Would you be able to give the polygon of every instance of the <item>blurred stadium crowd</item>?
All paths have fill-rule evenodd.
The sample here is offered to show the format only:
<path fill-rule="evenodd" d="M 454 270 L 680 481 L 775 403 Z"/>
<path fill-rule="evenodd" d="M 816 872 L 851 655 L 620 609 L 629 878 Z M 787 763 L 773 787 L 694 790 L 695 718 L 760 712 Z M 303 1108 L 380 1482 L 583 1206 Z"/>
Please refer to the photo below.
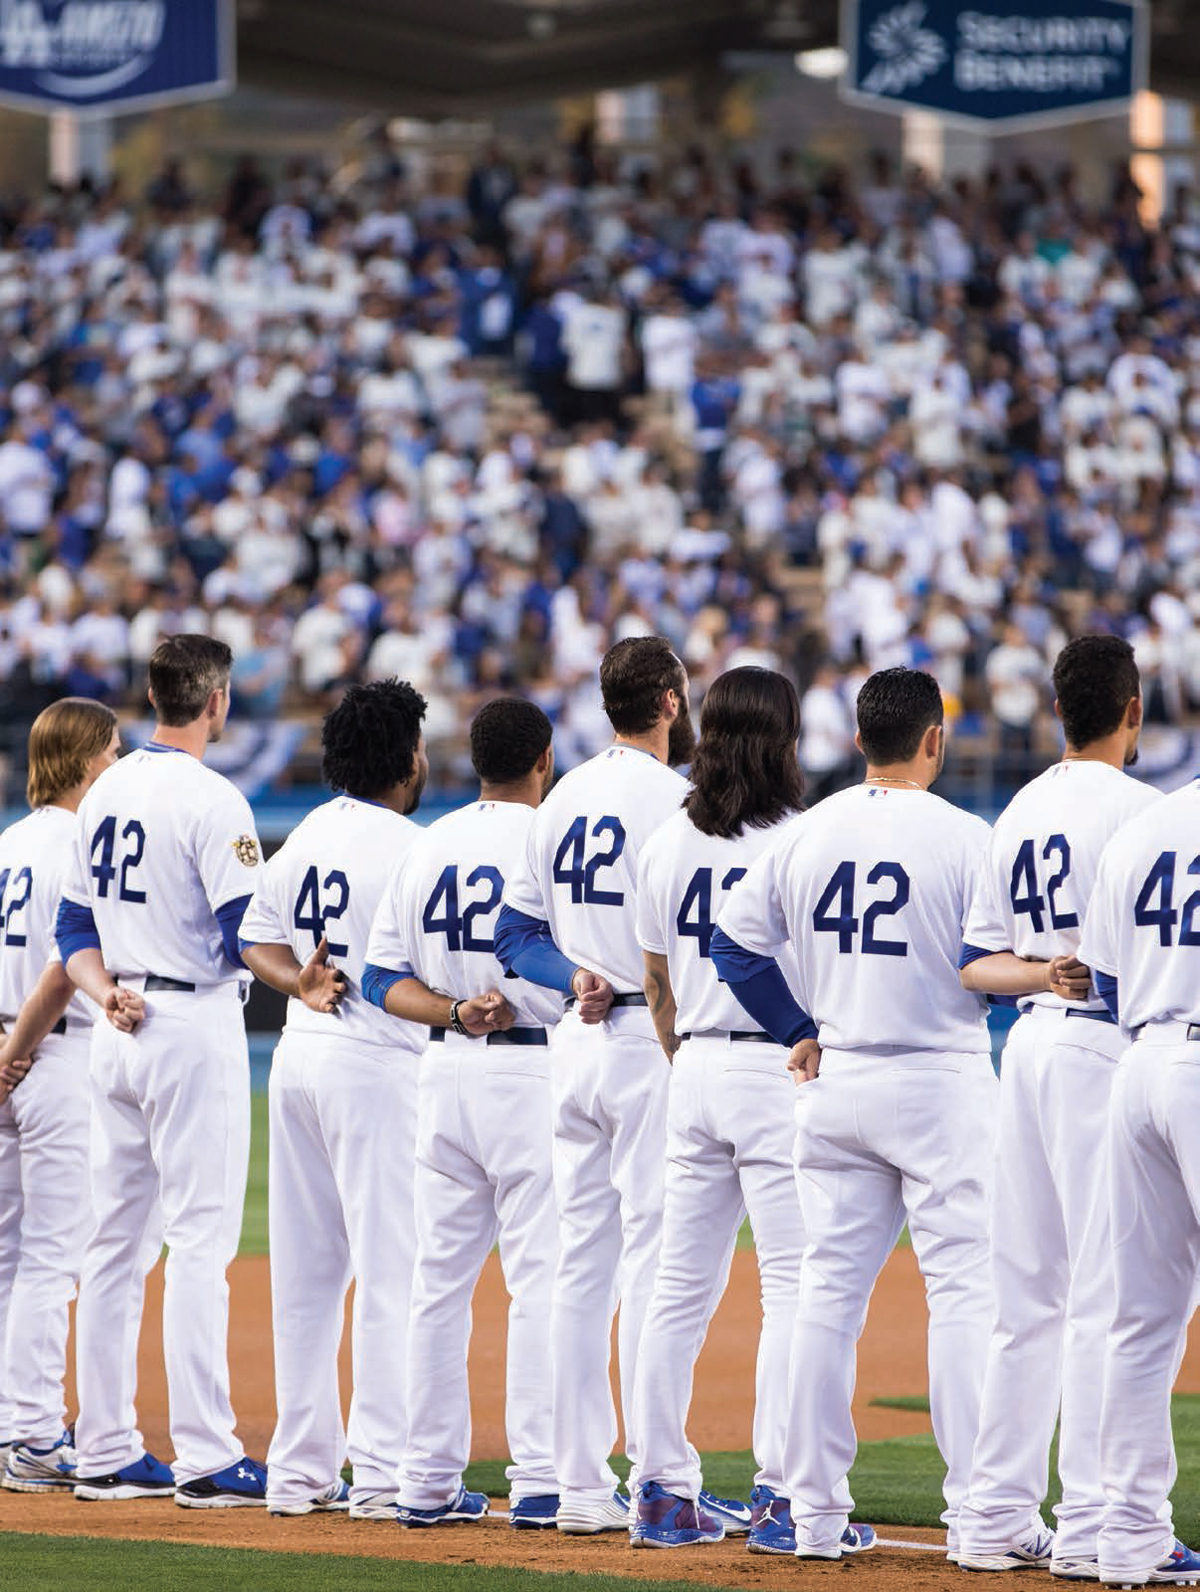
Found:
<path fill-rule="evenodd" d="M 430 700 L 427 730 L 435 778 L 458 772 L 469 716 L 490 693 L 517 688 L 548 710 L 567 766 L 608 740 L 593 684 L 600 656 L 616 638 L 655 630 L 671 637 L 697 685 L 740 663 L 785 669 L 807 690 L 802 761 L 816 784 L 836 785 L 852 757 L 853 691 L 869 670 L 905 662 L 934 670 L 957 721 L 1017 764 L 1050 735 L 1047 665 L 1069 634 L 1111 629 L 1135 644 L 1151 722 L 1187 724 L 1200 707 L 1200 214 L 1183 191 L 1157 230 L 1143 225 L 1133 184 L 1119 176 L 1100 210 L 1080 203 L 1072 173 L 1016 172 L 939 190 L 878 160 L 857 179 L 835 170 L 812 182 L 786 150 L 764 171 L 718 168 L 699 150 L 659 169 L 597 152 L 587 135 L 555 161 L 514 163 L 497 147 L 481 151 L 466 178 L 417 181 L 383 139 L 369 146 L 352 183 L 297 164 L 274 184 L 247 158 L 221 194 L 194 193 L 185 166 L 170 163 L 140 196 L 86 188 L 0 208 L 0 720 L 15 740 L 44 701 L 66 690 L 122 703 L 162 634 L 209 629 L 235 650 L 235 714 L 264 721 L 325 706 L 349 679 L 402 675 Z"/>

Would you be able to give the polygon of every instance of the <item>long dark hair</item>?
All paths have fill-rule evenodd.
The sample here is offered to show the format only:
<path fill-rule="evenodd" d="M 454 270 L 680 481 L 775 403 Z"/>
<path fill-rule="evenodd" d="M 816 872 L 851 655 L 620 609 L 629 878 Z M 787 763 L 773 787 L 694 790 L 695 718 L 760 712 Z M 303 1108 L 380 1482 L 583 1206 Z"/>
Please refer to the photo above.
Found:
<path fill-rule="evenodd" d="M 791 682 L 778 672 L 756 667 L 740 667 L 717 677 L 704 698 L 700 720 L 700 735 L 691 769 L 692 788 L 683 804 L 691 821 L 701 833 L 728 838 L 738 835 L 744 826 L 765 828 L 802 809 L 804 785 L 796 754 L 801 716 L 796 692 Z"/>

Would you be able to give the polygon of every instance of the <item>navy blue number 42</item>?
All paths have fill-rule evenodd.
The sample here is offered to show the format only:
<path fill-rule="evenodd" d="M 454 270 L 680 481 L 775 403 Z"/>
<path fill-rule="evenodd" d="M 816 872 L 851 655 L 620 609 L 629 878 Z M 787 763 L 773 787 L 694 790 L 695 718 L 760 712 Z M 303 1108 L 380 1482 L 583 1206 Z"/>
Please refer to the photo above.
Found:
<path fill-rule="evenodd" d="M 1179 925 L 1177 945 L 1191 947 L 1200 946 L 1200 890 L 1193 891 L 1177 910 L 1174 905 L 1177 852 L 1164 850 L 1158 857 L 1142 885 L 1134 905 L 1134 923 L 1140 927 L 1151 927 L 1157 929 L 1160 946 L 1172 946 L 1174 925 Z M 1187 866 L 1188 876 L 1200 875 L 1200 854 Z"/>
<path fill-rule="evenodd" d="M 881 938 L 875 931 L 878 919 L 898 914 L 910 899 L 910 878 L 899 863 L 880 861 L 867 872 L 867 885 L 892 884 L 891 896 L 879 896 L 865 907 L 861 920 L 862 935 L 861 950 L 864 954 L 904 957 L 909 953 L 907 941 Z M 857 866 L 854 861 L 843 861 L 838 865 L 814 907 L 812 918 L 814 932 L 837 934 L 839 954 L 851 954 L 861 921 L 855 912 L 855 899 Z"/>
<path fill-rule="evenodd" d="M 499 908 L 505 881 L 499 870 L 492 866 L 477 866 L 466 876 L 465 885 L 468 890 L 485 884 L 486 892 L 472 900 L 460 911 L 460 896 L 457 865 L 450 864 L 443 869 L 423 910 L 422 925 L 427 934 L 445 934 L 449 951 L 495 952 L 492 936 L 474 932 L 475 919 L 492 915 Z"/>
<path fill-rule="evenodd" d="M 117 896 L 121 901 L 145 904 L 147 894 L 135 886 L 130 876 L 143 859 L 146 837 L 143 825 L 136 819 L 129 819 L 120 831 L 120 838 L 125 844 L 125 851 L 119 866 L 114 861 L 118 821 L 115 815 L 109 815 L 102 820 L 93 833 L 90 849 L 91 867 L 98 897 L 107 898 L 111 884 L 119 875 Z"/>
<path fill-rule="evenodd" d="M 694 937 L 698 942 L 699 956 L 709 958 L 713 927 L 712 901 L 713 885 L 713 870 L 703 866 L 695 871 L 685 890 L 676 919 L 676 929 L 679 937 Z M 723 892 L 729 890 L 747 872 L 744 868 L 734 867 L 724 875 L 720 887 Z"/>
<path fill-rule="evenodd" d="M 304 875 L 294 909 L 293 923 L 296 928 L 312 933 L 314 950 L 328 933 L 328 924 L 343 917 L 349 905 L 350 894 L 347 877 L 342 870 L 330 870 L 321 881 L 316 865 L 309 867 Z M 336 957 L 348 955 L 348 943 L 336 943 L 330 938 L 328 944 L 329 955 Z"/>
<path fill-rule="evenodd" d="M 588 826 L 586 817 L 577 817 L 571 824 L 559 844 L 553 860 L 552 876 L 554 884 L 564 884 L 570 887 L 572 903 L 623 905 L 624 891 L 602 889 L 596 881 L 598 872 L 614 865 L 622 854 L 626 843 L 626 833 L 619 819 L 611 815 L 598 818 L 591 826 L 591 839 L 607 843 L 607 849 L 597 849 L 587 854 Z"/>

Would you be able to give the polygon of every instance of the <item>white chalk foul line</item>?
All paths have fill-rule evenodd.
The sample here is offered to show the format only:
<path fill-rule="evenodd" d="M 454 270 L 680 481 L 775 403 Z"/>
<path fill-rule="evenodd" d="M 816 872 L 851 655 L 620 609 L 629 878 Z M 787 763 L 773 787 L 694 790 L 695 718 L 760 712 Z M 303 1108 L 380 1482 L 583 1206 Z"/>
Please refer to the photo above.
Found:
<path fill-rule="evenodd" d="M 946 1550 L 944 1545 L 919 1542 L 914 1541 L 877 1537 L 877 1545 L 883 1547 L 933 1552 L 945 1556 Z"/>

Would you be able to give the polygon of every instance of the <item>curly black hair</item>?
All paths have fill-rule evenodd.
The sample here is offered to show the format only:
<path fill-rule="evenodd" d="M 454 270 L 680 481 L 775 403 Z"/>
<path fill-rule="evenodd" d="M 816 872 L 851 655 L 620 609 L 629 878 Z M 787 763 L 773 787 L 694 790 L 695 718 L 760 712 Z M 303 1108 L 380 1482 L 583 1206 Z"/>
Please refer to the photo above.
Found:
<path fill-rule="evenodd" d="M 514 697 L 501 697 L 486 703 L 475 716 L 470 729 L 471 758 L 476 773 L 482 782 L 495 785 L 511 784 L 525 778 L 551 743 L 553 732 L 551 722 L 543 711 L 533 703 Z"/>
<path fill-rule="evenodd" d="M 1066 741 L 1076 751 L 1112 734 L 1121 726 L 1130 702 L 1140 694 L 1140 676 L 1133 650 L 1127 641 L 1112 635 L 1093 634 L 1076 637 L 1061 650 L 1053 668 L 1053 683 Z"/>
<path fill-rule="evenodd" d="M 322 728 L 323 776 L 333 790 L 372 800 L 411 779 L 427 703 L 408 682 L 390 679 L 369 684 L 350 686 L 338 706 L 327 715 Z"/>

